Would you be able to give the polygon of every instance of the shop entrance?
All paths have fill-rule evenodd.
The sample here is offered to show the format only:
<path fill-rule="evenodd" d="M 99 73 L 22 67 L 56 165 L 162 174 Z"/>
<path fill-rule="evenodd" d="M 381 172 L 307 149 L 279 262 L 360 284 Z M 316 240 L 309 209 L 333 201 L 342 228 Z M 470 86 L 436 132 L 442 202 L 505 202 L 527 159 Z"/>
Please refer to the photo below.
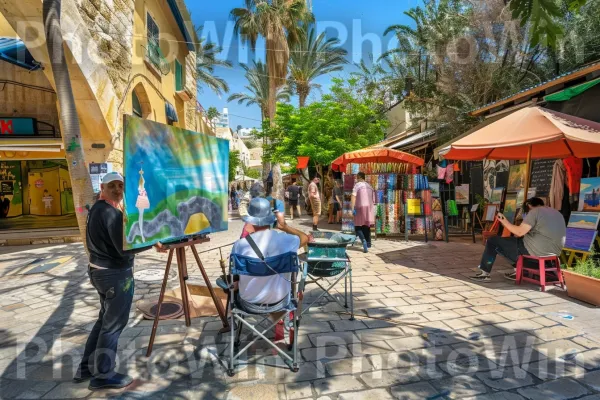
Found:
<path fill-rule="evenodd" d="M 5 161 L 0 163 L 0 204 L 2 204 L 0 218 L 0 230 L 11 230 L 60 228 L 77 227 L 77 221 L 75 216 L 72 189 L 69 175 L 66 160 L 52 160 L 24 161 Z"/>

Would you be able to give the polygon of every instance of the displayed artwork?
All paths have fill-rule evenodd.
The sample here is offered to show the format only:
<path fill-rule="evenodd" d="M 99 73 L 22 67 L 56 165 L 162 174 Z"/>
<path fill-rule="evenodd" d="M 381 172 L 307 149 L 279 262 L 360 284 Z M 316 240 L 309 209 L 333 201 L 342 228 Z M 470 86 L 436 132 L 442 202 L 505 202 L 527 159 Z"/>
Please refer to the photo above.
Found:
<path fill-rule="evenodd" d="M 596 229 L 583 229 L 579 228 L 567 227 L 566 236 L 565 247 L 566 249 L 577 250 L 581 251 L 590 252 L 593 246 L 597 233 Z"/>
<path fill-rule="evenodd" d="M 512 194 L 507 194 L 504 205 L 504 209 L 503 213 L 506 218 L 509 222 L 514 223 L 515 218 L 517 210 L 517 194 L 515 193 L 510 193 Z"/>
<path fill-rule="evenodd" d="M 593 178 L 585 178 L 581 179 L 580 189 L 579 204 L 578 211 L 600 211 L 600 177 L 595 177 Z"/>
<path fill-rule="evenodd" d="M 227 211 L 228 195 L 229 144 L 226 140 L 132 116 L 125 116 L 124 123 L 125 140 L 124 145 L 124 170 L 125 174 L 124 207 L 125 220 L 124 229 L 124 249 L 132 249 L 150 245 L 159 241 L 166 242 L 197 235 L 226 230 L 228 226 L 228 215 Z"/>
<path fill-rule="evenodd" d="M 431 191 L 431 196 L 434 198 L 439 198 L 440 196 L 440 184 L 437 182 L 429 182 L 429 188 Z"/>
<path fill-rule="evenodd" d="M 469 185 L 467 184 L 462 184 L 464 185 L 460 185 L 456 186 L 455 191 L 456 203 L 459 204 L 469 204 Z"/>
<path fill-rule="evenodd" d="M 497 212 L 498 206 L 494 204 L 488 204 L 484 210 L 483 221 L 494 221 Z"/>
<path fill-rule="evenodd" d="M 600 219 L 600 213 L 588 212 L 572 212 L 570 216 L 569 221 L 567 226 L 571 228 L 575 228 L 588 229 L 596 230 Z"/>
<path fill-rule="evenodd" d="M 492 194 L 490 199 L 490 203 L 495 204 L 500 204 L 502 201 L 504 191 L 504 187 L 497 187 L 493 189 Z"/>
<path fill-rule="evenodd" d="M 434 236 L 435 240 L 439 241 L 444 240 L 444 220 L 443 213 L 440 211 L 434 211 L 433 214 L 433 222 Z"/>
<path fill-rule="evenodd" d="M 516 192 L 524 188 L 526 182 L 527 174 L 527 164 L 516 164 L 511 166 L 510 166 L 508 183 L 507 187 L 507 191 L 512 192 Z"/>
<path fill-rule="evenodd" d="M 526 199 L 524 197 L 524 189 L 525 188 L 521 189 L 517 192 L 517 202 L 518 206 L 522 206 L 524 203 Z M 536 196 L 536 189 L 535 187 L 533 188 L 529 188 L 528 191 L 527 195 L 527 199 L 529 199 Z"/>
<path fill-rule="evenodd" d="M 422 214 L 421 213 L 421 200 L 419 199 L 407 199 L 407 214 L 416 215 Z"/>
<path fill-rule="evenodd" d="M 497 184 L 496 179 L 498 173 L 505 172 L 509 170 L 509 165 L 508 161 L 503 160 L 499 161 L 491 160 L 484 160 L 483 165 L 483 194 L 485 199 L 490 200 L 492 193 Z"/>

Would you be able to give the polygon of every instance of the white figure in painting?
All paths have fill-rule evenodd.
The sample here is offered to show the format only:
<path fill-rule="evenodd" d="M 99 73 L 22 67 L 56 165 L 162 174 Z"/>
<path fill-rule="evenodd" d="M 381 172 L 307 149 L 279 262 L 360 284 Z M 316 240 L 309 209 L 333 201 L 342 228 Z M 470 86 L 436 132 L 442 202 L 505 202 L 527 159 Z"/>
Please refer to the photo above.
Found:
<path fill-rule="evenodd" d="M 144 172 L 141 168 L 139 172 L 140 175 L 138 189 L 138 196 L 136 202 L 136 207 L 139 212 L 139 222 L 140 234 L 142 238 L 142 242 L 146 242 L 144 235 L 143 224 L 144 220 L 143 218 L 144 210 L 150 208 L 149 200 L 144 186 L 145 182 L 143 176 Z"/>

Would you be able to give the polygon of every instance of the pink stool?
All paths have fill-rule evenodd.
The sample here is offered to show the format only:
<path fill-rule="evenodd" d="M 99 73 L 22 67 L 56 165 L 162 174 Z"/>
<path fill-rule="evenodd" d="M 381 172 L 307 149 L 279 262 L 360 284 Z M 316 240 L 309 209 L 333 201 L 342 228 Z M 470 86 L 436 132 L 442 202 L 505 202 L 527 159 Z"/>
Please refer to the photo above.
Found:
<path fill-rule="evenodd" d="M 520 285 L 521 281 L 537 284 L 541 286 L 541 291 L 545 291 L 546 285 L 552 285 L 559 284 L 564 290 L 564 281 L 560 266 L 560 261 L 558 256 L 539 257 L 528 255 L 520 255 L 517 261 L 516 278 L 516 284 Z M 524 268 L 524 259 L 538 260 L 539 268 Z M 555 272 L 558 278 L 558 281 L 546 281 L 546 272 Z M 546 262 L 554 262 L 555 267 L 547 268 L 546 266 Z M 524 276 L 527 271 L 529 276 Z M 539 279 L 533 277 L 538 275 Z"/>

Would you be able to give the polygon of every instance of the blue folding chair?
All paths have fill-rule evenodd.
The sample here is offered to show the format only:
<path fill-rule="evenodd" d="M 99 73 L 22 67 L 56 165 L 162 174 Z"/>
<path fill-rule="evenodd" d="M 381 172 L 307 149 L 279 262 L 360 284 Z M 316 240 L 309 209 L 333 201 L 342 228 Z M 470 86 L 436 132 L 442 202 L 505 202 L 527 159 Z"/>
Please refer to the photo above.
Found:
<path fill-rule="evenodd" d="M 277 275 L 291 283 L 291 291 L 283 300 L 276 304 L 264 305 L 249 303 L 242 299 L 238 291 L 233 290 L 233 285 L 229 285 L 230 293 L 233 293 L 229 302 L 230 332 L 230 356 L 228 362 L 228 375 L 232 377 L 235 373 L 235 361 L 257 341 L 263 339 L 278 352 L 294 373 L 299 370 L 297 341 L 298 335 L 298 313 L 294 312 L 298 306 L 298 286 L 303 287 L 306 274 L 306 267 L 298 284 L 296 284 L 298 272 L 300 271 L 298 257 L 294 251 L 277 256 L 264 258 L 243 256 L 232 253 L 230 257 L 230 282 L 234 282 L 233 275 L 243 275 L 257 277 L 264 277 Z M 292 357 L 265 336 L 265 333 L 269 331 L 281 320 L 285 321 L 293 311 L 293 317 L 289 319 L 289 328 L 293 328 L 293 343 L 287 348 L 293 352 Z M 240 339 L 243 326 L 247 327 L 257 336 L 243 348 L 236 352 L 240 345 Z M 270 313 L 286 312 L 279 318 L 262 331 L 257 328 L 268 318 Z M 245 318 L 249 316 L 259 316 L 263 317 L 261 321 L 254 325 L 250 324 Z M 288 279 L 281 274 L 291 273 L 291 279 Z M 238 326 L 237 333 L 235 327 Z"/>

